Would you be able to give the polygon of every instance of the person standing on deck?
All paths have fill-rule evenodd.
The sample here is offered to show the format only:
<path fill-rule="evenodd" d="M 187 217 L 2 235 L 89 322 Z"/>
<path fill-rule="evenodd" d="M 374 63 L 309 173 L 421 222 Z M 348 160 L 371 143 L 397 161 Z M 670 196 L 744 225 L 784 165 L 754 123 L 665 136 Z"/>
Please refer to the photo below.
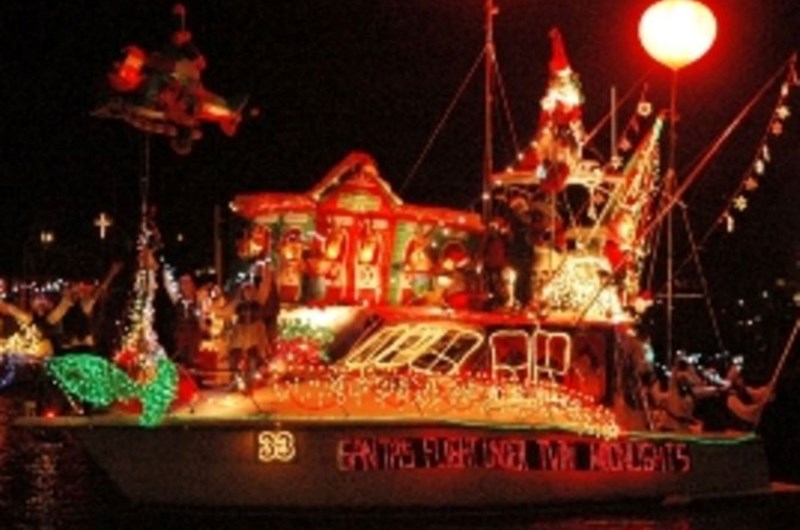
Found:
<path fill-rule="evenodd" d="M 265 309 L 275 287 L 272 270 L 267 263 L 258 265 L 255 279 L 242 284 L 237 295 L 225 309 L 233 321 L 228 347 L 231 370 L 237 387 L 245 392 L 251 390 L 259 368 L 265 364 L 272 352 L 270 332 L 266 323 L 272 319 L 267 318 Z"/>
<path fill-rule="evenodd" d="M 192 366 L 196 362 L 200 344 L 202 340 L 201 310 L 195 281 L 191 274 L 185 273 L 178 278 L 177 284 L 169 278 L 165 278 L 166 291 L 175 310 L 175 320 L 173 325 L 174 353 L 174 361 Z"/>

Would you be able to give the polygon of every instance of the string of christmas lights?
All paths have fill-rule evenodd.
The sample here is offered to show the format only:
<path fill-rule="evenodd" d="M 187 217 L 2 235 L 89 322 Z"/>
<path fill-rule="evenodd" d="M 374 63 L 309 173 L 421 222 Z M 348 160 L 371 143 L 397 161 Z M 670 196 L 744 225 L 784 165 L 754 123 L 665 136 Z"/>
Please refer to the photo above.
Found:
<path fill-rule="evenodd" d="M 719 220 L 729 234 L 735 230 L 735 214 L 743 212 L 750 206 L 751 195 L 760 187 L 762 179 L 765 178 L 767 166 L 772 160 L 772 139 L 781 136 L 785 129 L 785 123 L 791 114 L 789 99 L 793 88 L 800 86 L 800 80 L 796 68 L 796 53 L 789 60 L 785 79 L 781 85 L 777 101 L 769 123 L 758 144 L 755 155 L 747 171 L 729 200 Z"/>
<path fill-rule="evenodd" d="M 390 419 L 408 416 L 451 421 L 496 421 L 540 427 L 557 427 L 563 430 L 611 439 L 619 435 L 620 428 L 612 412 L 579 391 L 549 380 L 532 383 L 509 378 L 499 379 L 484 373 L 472 373 L 461 376 L 412 374 L 395 371 L 368 370 L 353 372 L 330 366 L 306 367 L 291 372 L 293 376 L 268 377 L 259 399 L 270 403 L 271 410 L 277 414 L 284 413 L 324 415 L 328 420 L 340 417 L 379 417 Z"/>

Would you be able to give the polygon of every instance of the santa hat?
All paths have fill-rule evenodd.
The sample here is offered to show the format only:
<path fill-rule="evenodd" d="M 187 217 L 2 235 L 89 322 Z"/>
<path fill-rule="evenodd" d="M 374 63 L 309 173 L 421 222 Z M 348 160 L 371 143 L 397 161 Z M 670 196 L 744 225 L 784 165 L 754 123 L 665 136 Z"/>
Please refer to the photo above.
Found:
<path fill-rule="evenodd" d="M 570 70 L 569 62 L 565 50 L 561 34 L 558 28 L 552 28 L 549 33 L 551 41 L 551 58 L 549 62 L 549 67 L 551 75 L 557 75 Z"/>

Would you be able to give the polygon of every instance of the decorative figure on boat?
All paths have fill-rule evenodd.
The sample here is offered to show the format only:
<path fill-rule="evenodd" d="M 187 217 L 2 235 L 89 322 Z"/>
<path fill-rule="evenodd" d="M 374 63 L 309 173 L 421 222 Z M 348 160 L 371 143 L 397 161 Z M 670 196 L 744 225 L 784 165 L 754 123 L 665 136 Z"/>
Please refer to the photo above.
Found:
<path fill-rule="evenodd" d="M 756 425 L 766 403 L 771 399 L 773 389 L 771 384 L 756 387 L 756 386 L 747 385 L 743 374 L 744 360 L 742 356 L 734 356 L 724 381 L 724 387 L 727 392 L 726 405 L 731 412 L 740 420 L 749 425 Z"/>
<path fill-rule="evenodd" d="M 216 123 L 225 135 L 231 136 L 235 134 L 241 121 L 246 98 L 236 101 L 228 100 L 209 90 L 202 83 L 201 76 L 207 65 L 205 58 L 194 45 L 191 33 L 185 27 L 186 10 L 182 4 L 176 4 L 172 12 L 180 17 L 180 28 L 173 33 L 169 43 L 160 51 L 149 53 L 134 45 L 126 46 L 124 59 L 116 64 L 108 76 L 109 85 L 115 94 L 111 99 L 92 113 L 97 117 L 122 119 L 136 128 L 149 133 L 165 135 L 171 138 L 170 144 L 177 153 L 184 155 L 191 151 L 192 142 L 202 137 L 201 125 L 205 122 Z"/>
<path fill-rule="evenodd" d="M 328 232 L 323 243 L 322 260 L 324 264 L 324 272 L 326 280 L 324 301 L 329 304 L 334 304 L 344 301 L 345 293 L 347 289 L 349 242 L 348 230 L 334 219 L 329 223 Z"/>
<path fill-rule="evenodd" d="M 358 247 L 356 254 L 355 280 L 356 300 L 366 303 L 374 303 L 381 300 L 382 274 L 382 254 L 383 250 L 380 237 L 370 220 L 364 220 L 362 224 L 362 233 L 357 243 Z"/>
<path fill-rule="evenodd" d="M 331 328 L 314 324 L 305 319 L 287 319 L 281 322 L 279 335 L 274 343 L 274 353 L 269 365 L 269 371 L 274 374 L 285 373 L 296 367 L 318 366 L 330 362 L 328 347 L 334 342 L 335 334 Z"/>
<path fill-rule="evenodd" d="M 331 218 L 327 218 L 319 228 L 321 233 L 316 234 L 306 258 L 307 286 L 302 299 L 314 303 L 336 304 L 342 301 L 346 287 L 347 265 L 346 261 L 348 242 L 348 234 L 346 229 L 338 224 Z"/>
<path fill-rule="evenodd" d="M 692 431 L 696 432 L 702 430 L 702 424 L 695 416 L 696 399 L 694 389 L 702 386 L 702 379 L 697 371 L 691 358 L 684 351 L 678 351 L 669 372 L 666 390 L 662 390 L 660 381 L 654 382 L 650 389 L 650 394 L 654 407 L 653 421 L 656 429 L 661 430 Z"/>
<path fill-rule="evenodd" d="M 304 247 L 301 230 L 295 227 L 287 229 L 283 234 L 278 251 L 279 257 L 277 282 L 281 301 L 294 303 L 301 300 L 304 271 Z"/>
<path fill-rule="evenodd" d="M 468 309 L 471 305 L 471 294 L 468 268 L 472 265 L 469 254 L 461 241 L 451 241 L 444 246 L 439 262 L 439 274 L 437 278 L 437 287 L 442 288 L 442 303 L 448 307 L 455 309 Z"/>
<path fill-rule="evenodd" d="M 546 93 L 540 102 L 541 110 L 538 128 L 530 150 L 524 154 L 518 169 L 534 171 L 540 179 L 542 190 L 553 193 L 561 191 L 580 160 L 585 134 L 582 119 L 582 106 L 584 100 L 578 75 L 571 68 L 566 54 L 561 34 L 557 28 L 552 28 L 550 34 L 552 53 L 549 65 L 550 77 Z"/>
<path fill-rule="evenodd" d="M 410 301 L 421 301 L 433 288 L 433 278 L 434 260 L 431 254 L 431 238 L 433 229 L 433 225 L 419 225 L 415 234 L 408 241 L 405 252 L 405 269 L 407 284 L 410 288 Z"/>
<path fill-rule="evenodd" d="M 142 413 L 138 422 L 144 426 L 153 426 L 158 424 L 164 416 L 175 398 L 174 390 L 178 383 L 178 370 L 176 365 L 164 357 L 157 360 L 154 370 L 154 377 L 146 382 L 141 382 L 129 375 L 127 371 L 101 357 L 90 354 L 73 354 L 48 360 L 45 366 L 46 370 L 66 394 L 95 406 L 105 407 L 121 401 L 135 401 L 141 403 Z"/>
<path fill-rule="evenodd" d="M 260 258 L 267 256 L 271 253 L 271 239 L 269 227 L 258 224 L 252 224 L 245 234 L 237 241 L 237 254 L 240 259 L 250 260 Z"/>

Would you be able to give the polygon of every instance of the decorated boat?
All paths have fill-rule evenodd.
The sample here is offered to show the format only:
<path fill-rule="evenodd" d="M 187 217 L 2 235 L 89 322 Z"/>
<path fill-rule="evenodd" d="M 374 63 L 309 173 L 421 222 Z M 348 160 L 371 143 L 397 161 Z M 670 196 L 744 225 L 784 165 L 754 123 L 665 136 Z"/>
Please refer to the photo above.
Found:
<path fill-rule="evenodd" d="M 667 194 L 659 147 L 669 117 L 641 98 L 623 135 L 626 143 L 605 162 L 585 157 L 580 83 L 568 60 L 560 33 L 553 29 L 549 81 L 533 143 L 506 172 L 485 174 L 482 213 L 406 204 L 380 175 L 377 162 L 367 153 L 352 152 L 307 192 L 241 194 L 232 201 L 232 211 L 249 225 L 236 249 L 250 277 L 270 270 L 272 295 L 280 301 L 279 328 L 266 363 L 234 374 L 223 350 L 202 366 L 180 366 L 171 361 L 152 328 L 152 308 L 159 267 L 153 224 L 144 215 L 139 242 L 139 266 L 125 339 L 113 362 L 91 355 L 70 355 L 47 361 L 47 371 L 71 398 L 92 408 L 53 418 L 22 418 L 20 425 L 69 430 L 132 501 L 150 504 L 271 509 L 478 509 L 640 501 L 675 502 L 701 498 L 764 494 L 772 491 L 763 445 L 754 428 L 797 332 L 796 326 L 770 384 L 754 389 L 737 380 L 733 363 L 715 379 L 679 352 L 663 356 L 670 374 L 659 373 L 650 340 L 638 325 L 653 299 L 642 287 L 642 272 L 651 255 L 656 227 L 678 198 Z M 694 412 L 700 398 L 716 401 L 735 421 L 715 427 Z M 211 372 L 231 376 L 198 382 L 199 374 Z M 484 52 L 489 62 L 494 56 L 491 39 Z M 488 1 L 487 25 L 490 29 L 494 6 Z"/>

